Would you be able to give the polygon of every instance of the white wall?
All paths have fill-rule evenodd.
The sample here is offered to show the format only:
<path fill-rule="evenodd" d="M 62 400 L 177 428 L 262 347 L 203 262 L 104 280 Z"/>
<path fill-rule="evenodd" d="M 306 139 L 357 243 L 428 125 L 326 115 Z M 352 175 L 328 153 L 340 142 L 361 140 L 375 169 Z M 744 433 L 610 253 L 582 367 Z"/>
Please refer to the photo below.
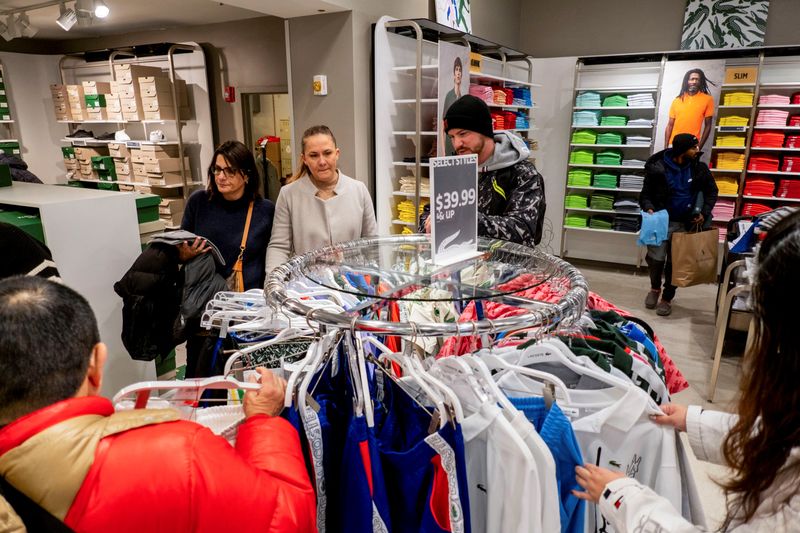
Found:
<path fill-rule="evenodd" d="M 29 165 L 29 170 L 39 177 L 43 182 L 52 184 L 65 182 L 60 147 L 60 140 L 68 132 L 66 124 L 59 124 L 55 122 L 49 85 L 59 80 L 58 64 L 60 56 L 51 56 L 0 52 L 0 60 L 4 65 L 5 83 L 12 113 L 13 124 L 11 137 L 20 140 L 23 159 Z M 0 136 L 5 137 L 5 132 Z"/>

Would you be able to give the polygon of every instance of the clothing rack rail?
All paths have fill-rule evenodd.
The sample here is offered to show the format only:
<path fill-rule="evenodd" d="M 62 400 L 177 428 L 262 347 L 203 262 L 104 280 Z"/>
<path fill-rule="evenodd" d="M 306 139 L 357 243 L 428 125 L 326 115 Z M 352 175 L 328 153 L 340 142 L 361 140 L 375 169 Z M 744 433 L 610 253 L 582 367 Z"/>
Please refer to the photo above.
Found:
<path fill-rule="evenodd" d="M 426 235 L 404 235 L 355 240 L 326 247 L 294 258 L 274 270 L 269 277 L 265 290 L 266 301 L 274 307 L 306 318 L 320 326 L 364 331 L 381 334 L 416 337 L 429 336 L 441 337 L 484 334 L 525 329 L 536 329 L 543 333 L 568 325 L 578 320 L 585 309 L 588 297 L 588 286 L 583 276 L 576 268 L 559 258 L 527 247 L 503 241 L 479 239 L 479 257 L 442 267 L 430 264 L 430 242 Z M 511 317 L 447 323 L 378 320 L 362 317 L 355 313 L 338 313 L 309 306 L 300 299 L 287 295 L 287 285 L 294 279 L 307 277 L 313 280 L 321 269 L 351 272 L 361 267 L 372 274 L 385 272 L 385 278 L 395 281 L 405 275 L 409 285 L 425 287 L 432 283 L 452 287 L 457 294 L 463 288 L 469 294 L 453 297 L 451 301 L 492 301 L 509 304 L 526 309 L 526 313 Z M 557 302 L 545 302 L 520 297 L 515 294 L 522 289 L 498 290 L 497 286 L 481 287 L 460 283 L 460 276 L 466 269 L 497 264 L 516 275 L 538 275 L 539 283 L 554 281 L 565 290 Z M 402 299 L 404 284 L 387 292 L 361 295 L 378 306 L 383 302 Z M 423 272 L 400 272 L 395 268 L 379 265 L 393 262 L 392 256 L 406 256 L 409 264 L 428 268 Z M 372 264 L 351 265 L 353 260 L 372 260 Z"/>

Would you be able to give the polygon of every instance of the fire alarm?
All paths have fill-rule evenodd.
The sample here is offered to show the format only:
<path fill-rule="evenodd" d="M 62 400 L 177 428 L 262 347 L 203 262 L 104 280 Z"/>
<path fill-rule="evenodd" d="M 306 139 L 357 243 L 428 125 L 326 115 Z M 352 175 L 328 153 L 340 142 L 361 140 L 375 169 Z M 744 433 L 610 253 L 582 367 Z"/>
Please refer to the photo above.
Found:
<path fill-rule="evenodd" d="M 228 86 L 224 87 L 224 101 L 230 103 L 231 103 L 235 102 L 236 98 L 235 93 L 235 88 L 232 86 Z"/>

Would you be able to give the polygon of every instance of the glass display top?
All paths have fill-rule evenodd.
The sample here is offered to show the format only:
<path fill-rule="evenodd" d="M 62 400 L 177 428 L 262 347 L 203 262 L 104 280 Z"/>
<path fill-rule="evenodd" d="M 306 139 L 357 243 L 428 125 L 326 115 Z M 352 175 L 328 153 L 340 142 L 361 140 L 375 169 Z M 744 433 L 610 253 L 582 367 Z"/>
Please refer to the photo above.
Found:
<path fill-rule="evenodd" d="M 476 256 L 448 265 L 437 265 L 432 262 L 430 241 L 424 236 L 377 238 L 313 252 L 304 256 L 298 272 L 321 287 L 369 299 L 378 299 L 412 301 L 453 301 L 492 300 L 510 304 L 531 304 L 528 296 L 513 297 L 515 293 L 529 291 L 563 274 L 563 270 L 558 267 L 552 257 L 533 249 L 504 241 L 480 238 Z"/>

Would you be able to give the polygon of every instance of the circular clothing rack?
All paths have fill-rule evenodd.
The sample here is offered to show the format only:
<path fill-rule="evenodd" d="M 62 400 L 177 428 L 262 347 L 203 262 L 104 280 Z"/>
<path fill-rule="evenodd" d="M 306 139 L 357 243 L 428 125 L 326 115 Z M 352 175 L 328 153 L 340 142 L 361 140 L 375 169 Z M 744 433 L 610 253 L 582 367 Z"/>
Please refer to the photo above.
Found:
<path fill-rule="evenodd" d="M 446 265 L 437 265 L 432 261 L 430 241 L 427 235 L 404 235 L 362 239 L 336 244 L 298 256 L 273 270 L 268 279 L 265 294 L 269 304 L 286 312 L 302 316 L 322 326 L 404 336 L 453 336 L 482 334 L 531 328 L 546 332 L 576 321 L 585 309 L 588 296 L 588 286 L 583 276 L 575 267 L 559 258 L 524 246 L 504 241 L 479 238 L 477 253 L 474 257 Z M 500 303 L 522 309 L 523 313 L 491 320 L 479 317 L 475 321 L 443 322 L 397 322 L 367 318 L 359 311 L 394 302 L 457 302 L 463 306 L 471 301 Z M 286 289 L 297 283 L 315 286 L 333 292 L 355 296 L 362 303 L 344 314 L 309 306 L 300 298 L 290 295 Z M 528 296 L 546 287 L 547 300 Z"/>

